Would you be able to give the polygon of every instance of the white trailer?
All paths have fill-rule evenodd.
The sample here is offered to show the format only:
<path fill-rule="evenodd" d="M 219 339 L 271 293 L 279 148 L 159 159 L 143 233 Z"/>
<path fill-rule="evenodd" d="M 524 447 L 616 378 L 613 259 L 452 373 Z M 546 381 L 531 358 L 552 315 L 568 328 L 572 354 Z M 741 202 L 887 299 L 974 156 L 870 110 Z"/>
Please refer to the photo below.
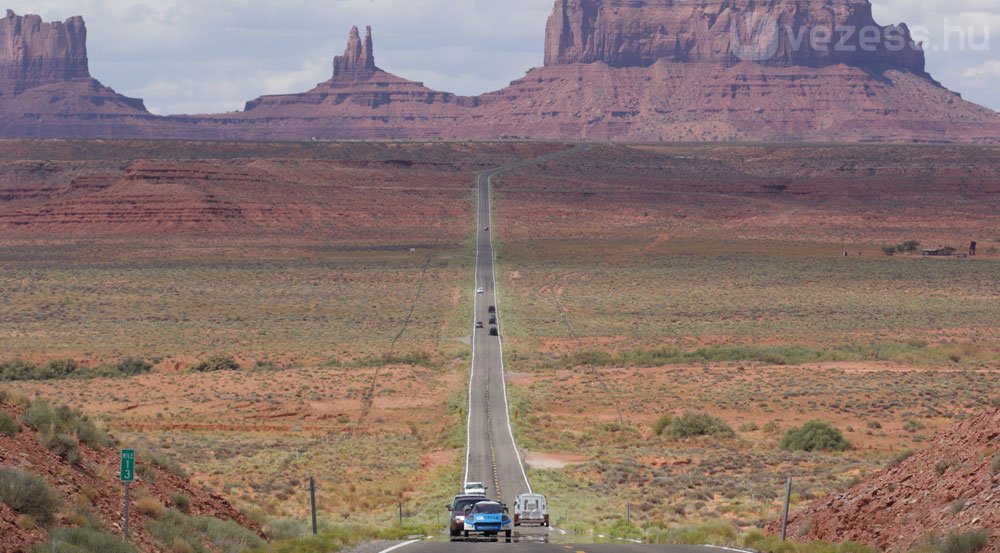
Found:
<path fill-rule="evenodd" d="M 549 526 L 549 516 L 547 512 L 547 504 L 545 496 L 540 494 L 523 494 L 516 497 L 514 508 L 514 526 Z"/>

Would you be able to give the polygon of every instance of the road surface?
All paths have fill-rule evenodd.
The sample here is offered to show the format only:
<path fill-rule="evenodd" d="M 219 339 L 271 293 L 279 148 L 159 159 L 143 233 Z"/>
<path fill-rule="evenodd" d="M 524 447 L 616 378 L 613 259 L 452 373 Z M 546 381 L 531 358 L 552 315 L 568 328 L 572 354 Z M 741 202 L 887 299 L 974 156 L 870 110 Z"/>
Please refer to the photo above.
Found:
<path fill-rule="evenodd" d="M 509 414 L 503 354 L 503 334 L 502 307 L 497 300 L 497 292 L 491 211 L 491 178 L 513 169 L 588 150 L 590 146 L 581 145 L 569 150 L 504 166 L 484 172 L 477 177 L 478 201 L 477 250 L 475 288 L 483 291 L 475 294 L 474 321 L 484 322 L 484 329 L 474 329 L 472 363 L 469 388 L 467 459 L 463 482 L 481 482 L 486 483 L 488 496 L 511 506 L 518 494 L 532 491 L 521 455 L 516 444 Z M 417 541 L 395 544 L 380 553 L 457 553 L 515 549 L 524 553 L 722 553 L 735 550 L 708 547 L 624 544 L 565 545 L 547 542 L 548 529 L 516 528 L 516 543 L 460 542 Z M 490 336 L 490 306 L 495 306 L 499 336 Z"/>
<path fill-rule="evenodd" d="M 502 308 L 497 300 L 496 280 L 491 211 L 491 179 L 496 175 L 518 168 L 586 150 L 589 146 L 581 145 L 572 149 L 541 157 L 510 164 L 487 171 L 478 176 L 477 252 L 475 286 L 484 292 L 476 294 L 474 305 L 474 320 L 485 324 L 483 329 L 474 329 L 472 365 L 469 386 L 469 406 L 467 456 L 464 482 L 484 482 L 488 487 L 487 496 L 512 506 L 516 495 L 532 491 L 519 450 L 516 445 L 509 415 L 503 355 L 503 339 Z M 491 305 L 495 307 L 500 336 L 490 336 Z"/>

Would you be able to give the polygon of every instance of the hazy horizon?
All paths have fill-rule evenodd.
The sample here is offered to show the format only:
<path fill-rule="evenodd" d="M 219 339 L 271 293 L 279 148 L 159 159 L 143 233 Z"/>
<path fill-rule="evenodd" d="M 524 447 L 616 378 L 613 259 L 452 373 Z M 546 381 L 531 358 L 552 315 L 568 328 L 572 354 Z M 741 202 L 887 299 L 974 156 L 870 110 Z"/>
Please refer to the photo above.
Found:
<path fill-rule="evenodd" d="M 257 0 L 220 0 L 211 4 L 182 0 L 166 0 L 154 3 L 143 0 L 18 0 L 6 6 L 20 14 L 37 13 L 47 20 L 62 20 L 79 14 L 86 18 L 91 75 L 123 94 L 144 99 L 153 114 L 212 113 L 241 110 L 245 102 L 261 95 L 305 91 L 330 77 L 332 57 L 343 51 L 351 25 L 373 27 L 376 61 L 383 69 L 435 89 L 466 95 L 476 95 L 502 88 L 531 68 L 542 65 L 545 22 L 552 7 L 552 0 L 509 0 L 502 5 L 484 0 L 335 0 L 331 2 L 288 0 L 278 5 Z M 874 0 L 874 13 L 879 24 L 906 22 L 926 41 L 927 69 L 941 84 L 972 101 L 1000 111 L 1000 57 L 993 54 L 1000 22 L 1000 5 L 980 0 L 927 0 L 915 6 L 910 0 Z"/>

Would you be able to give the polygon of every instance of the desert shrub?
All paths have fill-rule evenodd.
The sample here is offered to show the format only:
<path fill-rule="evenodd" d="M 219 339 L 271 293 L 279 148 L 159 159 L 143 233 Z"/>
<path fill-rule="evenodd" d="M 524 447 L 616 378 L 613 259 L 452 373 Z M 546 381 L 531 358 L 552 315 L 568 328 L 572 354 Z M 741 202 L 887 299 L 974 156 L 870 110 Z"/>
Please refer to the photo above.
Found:
<path fill-rule="evenodd" d="M 653 431 L 656 436 L 661 436 L 668 427 L 672 424 L 673 420 L 673 414 L 665 414 L 658 418 L 655 422 L 653 426 Z"/>
<path fill-rule="evenodd" d="M 21 428 L 20 425 L 12 415 L 5 411 L 0 411 L 0 436 L 10 437 L 10 438 L 14 437 L 19 433 Z"/>
<path fill-rule="evenodd" d="M 80 441 L 91 448 L 108 447 L 113 445 L 113 441 L 109 435 L 94 424 L 92 420 L 83 417 L 78 419 L 76 431 L 78 437 Z"/>
<path fill-rule="evenodd" d="M 899 252 L 911 253 L 915 252 L 919 250 L 921 246 L 921 242 L 914 240 L 907 240 L 896 247 Z"/>
<path fill-rule="evenodd" d="M 157 447 L 147 442 L 142 442 L 136 445 L 137 457 L 143 461 L 143 465 L 139 466 L 146 466 L 148 471 L 144 476 L 145 480 L 154 481 L 155 475 L 145 464 L 147 462 L 181 478 L 187 478 L 187 474 L 183 467 L 166 453 Z"/>
<path fill-rule="evenodd" d="M 785 435 L 781 444 L 782 449 L 790 451 L 845 451 L 851 448 L 851 444 L 846 440 L 841 432 L 828 422 L 819 420 L 814 420 L 806 423 L 803 427 L 790 429 Z"/>
<path fill-rule="evenodd" d="M 919 431 L 925 428 L 923 424 L 917 421 L 913 420 L 906 420 L 903 426 L 903 430 L 909 433 L 914 433 Z"/>
<path fill-rule="evenodd" d="M 956 533 L 950 534 L 943 539 L 939 547 L 940 553 L 977 553 L 985 549 L 989 542 L 990 536 L 986 531 L 979 530 L 965 533 Z"/>
<path fill-rule="evenodd" d="M 67 359 L 69 360 L 57 360 L 47 363 L 38 369 L 38 379 L 43 380 L 49 380 L 64 379 L 72 375 L 78 371 L 80 367 L 76 361 Z"/>
<path fill-rule="evenodd" d="M 0 364 L 0 381 L 19 381 L 35 379 L 38 369 L 36 365 L 19 360 L 15 360 Z"/>
<path fill-rule="evenodd" d="M 192 366 L 190 370 L 194 372 L 208 372 L 235 371 L 240 369 L 239 364 L 230 356 L 219 355 L 210 358 L 207 360 Z"/>
<path fill-rule="evenodd" d="M 114 369 L 120 374 L 124 376 L 135 376 L 148 373 L 152 371 L 153 365 L 144 359 L 133 357 L 127 357 L 120 360 Z"/>
<path fill-rule="evenodd" d="M 1000 450 L 995 455 L 991 464 L 991 473 L 995 475 L 996 474 L 1000 473 Z"/>
<path fill-rule="evenodd" d="M 959 514 L 964 511 L 967 505 L 967 500 L 960 498 L 952 502 L 949 507 L 949 511 L 953 516 Z"/>
<path fill-rule="evenodd" d="M 18 512 L 29 516 L 42 524 L 48 524 L 54 521 L 55 517 L 63 502 L 62 496 L 42 478 L 34 474 L 13 468 L 0 468 L 0 500 Z"/>
<path fill-rule="evenodd" d="M 162 518 L 166 513 L 166 509 L 160 501 L 154 497 L 148 496 L 138 498 L 135 502 L 135 506 L 138 512 L 151 518 Z"/>
<path fill-rule="evenodd" d="M 760 428 L 758 424 L 753 422 L 747 422 L 749 423 L 744 423 L 739 426 L 738 429 L 740 432 L 745 433 L 758 431 Z"/>
<path fill-rule="evenodd" d="M 897 246 L 892 245 L 894 246 L 883 246 L 882 249 L 883 253 L 888 256 L 893 256 L 897 251 Z"/>
<path fill-rule="evenodd" d="M 953 465 L 955 463 L 951 460 L 940 460 L 935 465 L 935 471 L 939 476 L 944 475 Z"/>
<path fill-rule="evenodd" d="M 685 438 L 707 436 L 730 438 L 735 437 L 734 431 L 723 420 L 705 413 L 692 412 L 673 419 L 663 429 L 660 433 L 676 438 Z"/>
<path fill-rule="evenodd" d="M 45 436 L 40 436 L 43 445 L 48 449 L 71 463 L 76 464 L 80 462 L 81 456 L 77 440 L 74 437 L 67 434 L 56 433 Z"/>
<path fill-rule="evenodd" d="M 179 492 L 175 492 L 170 495 L 171 504 L 179 511 L 183 513 L 189 513 L 191 502 L 189 497 L 183 493 Z"/>
<path fill-rule="evenodd" d="M 873 421 L 868 424 L 868 428 L 874 430 L 879 430 L 883 428 L 882 424 L 877 421 Z"/>
<path fill-rule="evenodd" d="M 906 450 L 893 457 L 887 464 L 887 468 L 891 469 L 898 466 L 907 460 L 916 453 L 912 450 Z"/>
<path fill-rule="evenodd" d="M 31 553 L 136 553 L 135 549 L 118 538 L 102 531 L 88 528 L 73 528 L 59 530 L 53 533 L 48 541 L 33 548 Z"/>

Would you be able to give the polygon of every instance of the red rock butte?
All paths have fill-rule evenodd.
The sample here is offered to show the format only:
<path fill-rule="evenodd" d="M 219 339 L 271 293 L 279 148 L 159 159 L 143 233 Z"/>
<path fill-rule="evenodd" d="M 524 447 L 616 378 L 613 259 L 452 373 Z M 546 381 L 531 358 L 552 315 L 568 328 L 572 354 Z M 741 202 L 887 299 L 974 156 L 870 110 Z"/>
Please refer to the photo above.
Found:
<path fill-rule="evenodd" d="M 905 24 L 882 26 L 875 22 L 869 0 L 794 1 L 708 0 L 696 3 L 677 0 L 557 0 L 546 27 L 545 63 L 501 90 L 471 98 L 440 92 L 381 70 L 376 64 L 371 28 L 364 37 L 352 27 L 345 53 L 334 58 L 332 78 L 305 93 L 264 96 L 248 102 L 241 113 L 161 117 L 148 113 L 140 100 L 123 97 L 90 77 L 87 62 L 85 25 L 79 16 L 62 23 L 46 23 L 36 16 L 18 16 L 9 11 L 0 24 L 0 138 L 131 138 L 235 140 L 375 139 L 397 140 L 517 138 L 610 141 L 760 141 L 1000 143 L 1000 114 L 969 102 L 940 85 L 925 70 L 925 53 Z"/>

